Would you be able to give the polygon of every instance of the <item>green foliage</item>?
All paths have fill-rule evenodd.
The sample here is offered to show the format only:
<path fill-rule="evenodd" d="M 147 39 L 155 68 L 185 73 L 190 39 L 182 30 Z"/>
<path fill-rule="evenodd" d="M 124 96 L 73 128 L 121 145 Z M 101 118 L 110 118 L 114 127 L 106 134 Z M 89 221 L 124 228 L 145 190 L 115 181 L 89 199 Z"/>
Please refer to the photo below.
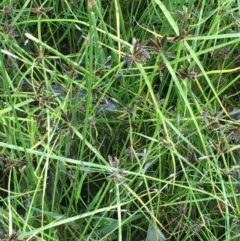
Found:
<path fill-rule="evenodd" d="M 239 220 L 239 170 L 240 164 L 239 143 L 239 78 L 240 62 L 239 1 L 199 1 L 121 0 L 56 1 L 3 1 L 0 5 L 0 45 L 0 79 L 0 240 L 90 240 L 127 240 L 232 240 L 236 241 L 240 239 Z"/>

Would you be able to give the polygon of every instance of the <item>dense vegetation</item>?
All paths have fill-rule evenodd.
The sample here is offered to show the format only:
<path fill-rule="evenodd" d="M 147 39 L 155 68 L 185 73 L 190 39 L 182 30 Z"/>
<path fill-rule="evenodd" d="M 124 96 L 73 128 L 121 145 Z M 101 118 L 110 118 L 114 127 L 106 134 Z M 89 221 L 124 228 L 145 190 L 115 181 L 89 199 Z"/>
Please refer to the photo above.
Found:
<path fill-rule="evenodd" d="M 179 0 L 174 1 L 160 0 L 51 0 L 47 1 L 17 0 L 3 0 L 0 4 L 0 36 L 1 40 L 0 67 L 0 240 L 14 240 L 123 241 L 139 240 L 152 241 L 176 240 L 213 241 L 240 241 L 240 172 L 240 107 L 239 103 L 240 93 L 240 0 L 211 1 Z"/>

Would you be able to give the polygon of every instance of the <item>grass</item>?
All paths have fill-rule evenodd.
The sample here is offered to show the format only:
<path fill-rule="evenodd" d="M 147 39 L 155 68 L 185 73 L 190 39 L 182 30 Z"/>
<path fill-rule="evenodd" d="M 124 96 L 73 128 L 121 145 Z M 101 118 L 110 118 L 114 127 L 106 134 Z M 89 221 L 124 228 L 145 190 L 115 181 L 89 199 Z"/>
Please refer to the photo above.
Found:
<path fill-rule="evenodd" d="M 76 241 L 139 240 L 152 241 L 175 240 L 213 240 L 240 241 L 239 210 L 239 146 L 239 76 L 240 64 L 239 1 L 228 0 L 222 1 L 162 1 L 158 0 L 138 1 L 52 1 L 2 1 L 0 8 L 1 25 L 0 34 L 1 41 L 0 62 L 1 81 L 0 86 L 0 153 L 0 240 L 72 240 Z"/>

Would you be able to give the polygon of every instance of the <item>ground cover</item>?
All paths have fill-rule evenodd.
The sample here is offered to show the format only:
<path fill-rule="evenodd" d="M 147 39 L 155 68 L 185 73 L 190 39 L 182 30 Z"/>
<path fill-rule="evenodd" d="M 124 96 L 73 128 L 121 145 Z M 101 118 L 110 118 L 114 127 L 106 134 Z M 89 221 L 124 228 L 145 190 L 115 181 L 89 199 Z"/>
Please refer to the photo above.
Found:
<path fill-rule="evenodd" d="M 0 67 L 0 240 L 90 240 L 139 240 L 152 241 L 175 240 L 240 240 L 239 211 L 240 130 L 239 125 L 240 15 L 239 11 L 240 2 L 231 0 L 219 1 L 162 1 L 158 0 L 126 1 L 114 0 L 90 1 L 12 1 L 0 2 L 0 36 L 1 40 Z"/>

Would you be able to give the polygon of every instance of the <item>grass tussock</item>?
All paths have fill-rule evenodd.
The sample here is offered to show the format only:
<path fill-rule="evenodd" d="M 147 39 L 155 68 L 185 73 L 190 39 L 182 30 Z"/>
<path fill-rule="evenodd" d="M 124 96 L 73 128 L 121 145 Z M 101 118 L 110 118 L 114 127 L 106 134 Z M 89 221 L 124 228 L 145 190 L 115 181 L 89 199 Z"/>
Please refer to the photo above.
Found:
<path fill-rule="evenodd" d="M 157 241 L 169 240 L 194 241 L 218 240 L 235 241 L 240 240 L 239 208 L 240 128 L 239 84 L 240 58 L 240 22 L 239 1 L 181 1 L 164 1 L 156 0 L 136 1 L 103 0 L 75 1 L 18 1 L 0 2 L 0 37 L 1 41 L 0 66 L 0 240 L 32 240 L 105 241 L 110 240 L 127 241 L 134 240 Z"/>

